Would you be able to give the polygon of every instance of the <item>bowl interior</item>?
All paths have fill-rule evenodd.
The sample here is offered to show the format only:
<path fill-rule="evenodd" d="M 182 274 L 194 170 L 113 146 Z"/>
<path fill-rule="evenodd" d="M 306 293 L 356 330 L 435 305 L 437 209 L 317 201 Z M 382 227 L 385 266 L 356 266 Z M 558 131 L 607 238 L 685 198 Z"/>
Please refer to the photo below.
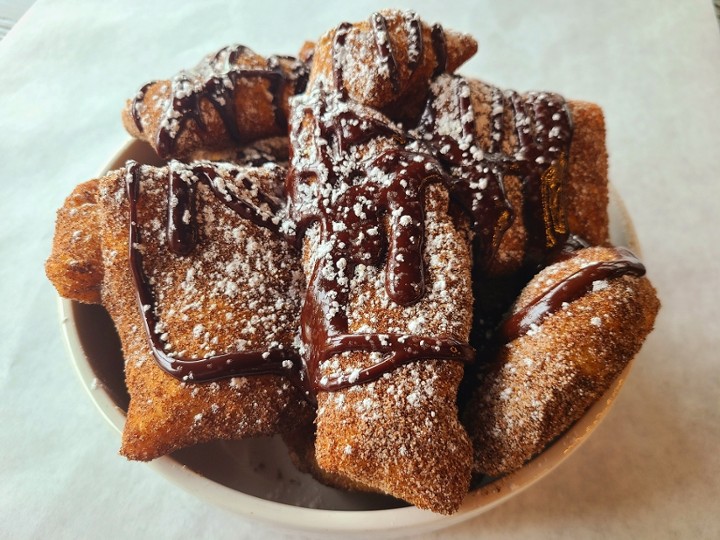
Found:
<path fill-rule="evenodd" d="M 151 465 L 173 482 L 202 498 L 243 514 L 280 526 L 316 531 L 430 530 L 466 519 L 492 507 L 532 484 L 558 465 L 587 438 L 608 411 L 629 370 L 629 365 L 605 395 L 577 422 L 542 453 L 517 472 L 498 479 L 486 479 L 471 491 L 459 512 L 449 518 L 419 510 L 391 497 L 378 495 L 345 492 L 327 487 L 295 469 L 279 437 L 270 437 L 228 442 L 221 441 L 199 445 L 178 451 L 169 456 L 155 460 Z M 121 346 L 112 321 L 102 306 L 82 304 L 61 299 L 60 308 L 66 340 L 75 366 L 85 387 L 103 415 L 118 432 L 122 430 L 129 399 L 124 380 Z M 617 194 L 611 189 L 611 238 L 613 243 L 638 248 L 630 221 Z M 101 173 L 123 166 L 128 159 L 151 165 L 162 164 L 148 145 L 139 141 L 131 141 L 115 156 Z"/>

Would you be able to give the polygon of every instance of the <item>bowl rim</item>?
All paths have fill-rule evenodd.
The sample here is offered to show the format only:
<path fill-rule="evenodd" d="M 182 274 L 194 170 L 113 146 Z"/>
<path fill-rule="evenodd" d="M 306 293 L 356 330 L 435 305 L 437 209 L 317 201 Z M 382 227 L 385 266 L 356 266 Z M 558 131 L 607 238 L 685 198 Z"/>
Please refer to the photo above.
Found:
<path fill-rule="evenodd" d="M 549 474 L 581 446 L 609 412 L 631 369 L 634 359 L 631 359 L 606 392 L 566 431 L 539 454 L 517 471 L 499 478 L 468 493 L 459 510 L 450 516 L 438 514 L 411 506 L 377 510 L 333 510 L 302 507 L 256 497 L 220 484 L 199 474 L 168 456 L 163 456 L 146 464 L 172 483 L 201 499 L 267 525 L 289 530 L 321 533 L 386 532 L 409 532 L 414 529 L 427 531 L 447 527 L 476 516 L 491 509 L 528 488 Z M 113 400 L 98 379 L 84 350 L 73 314 L 73 301 L 58 296 L 58 309 L 65 345 L 76 373 L 83 387 L 100 413 L 119 435 L 122 431 L 125 421 L 125 413 Z M 626 208 L 614 186 L 609 184 L 611 206 L 615 205 L 610 220 L 617 220 L 629 246 L 640 256 L 640 248 L 636 233 Z M 124 163 L 128 154 L 144 142 L 130 138 L 106 163 L 98 177 Z"/>

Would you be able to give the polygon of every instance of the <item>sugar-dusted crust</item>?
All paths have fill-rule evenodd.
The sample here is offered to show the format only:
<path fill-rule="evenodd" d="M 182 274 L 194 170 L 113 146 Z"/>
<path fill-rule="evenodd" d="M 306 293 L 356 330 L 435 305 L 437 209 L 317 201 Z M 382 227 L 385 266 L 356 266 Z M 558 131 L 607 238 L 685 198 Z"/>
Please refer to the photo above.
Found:
<path fill-rule="evenodd" d="M 464 413 L 464 422 L 472 439 L 474 448 L 474 472 L 494 476 L 514 471 L 543 449 L 574 422 L 605 392 L 616 377 L 639 350 L 645 338 L 652 329 L 659 304 L 655 291 L 646 277 L 626 276 L 594 282 L 592 290 L 546 318 L 538 327 L 501 348 L 496 359 L 496 366 L 483 375 Z M 515 313 L 552 286 L 587 265 L 595 262 L 616 260 L 617 252 L 611 248 L 596 247 L 582 250 L 569 260 L 550 266 L 538 274 L 523 291 L 513 308 Z"/>
<path fill-rule="evenodd" d="M 85 303 L 100 303 L 100 292 L 103 275 L 103 264 L 101 256 L 100 237 L 97 227 L 97 214 L 98 180 L 90 180 L 77 186 L 67 198 L 57 213 L 55 232 L 53 239 L 52 251 L 45 265 L 46 274 L 62 297 Z"/>
<path fill-rule="evenodd" d="M 203 185 L 197 185 L 197 209 L 200 222 L 199 243 L 189 256 L 171 254 L 166 246 L 168 168 L 142 167 L 138 222 L 141 226 L 144 271 L 154 287 L 160 326 L 171 349 L 193 358 L 233 351 L 263 349 L 274 341 L 292 347 L 297 327 L 298 303 L 302 293 L 302 280 L 296 254 L 268 230 L 258 226 L 231 211 Z M 126 169 L 120 169 L 101 178 L 98 217 L 101 223 L 103 258 L 105 266 L 102 300 L 116 325 L 123 346 L 127 385 L 131 399 L 120 452 L 131 459 L 149 460 L 187 445 L 217 439 L 231 439 L 274 433 L 301 420 L 309 411 L 297 391 L 286 379 L 271 375 L 233 378 L 204 384 L 180 382 L 160 369 L 153 358 L 137 302 L 128 255 L 128 202 L 125 191 Z M 230 166 L 217 166 L 217 173 L 231 190 L 233 185 L 242 193 L 241 177 L 249 177 L 261 185 L 275 182 L 284 174 L 276 168 L 243 168 L 238 176 Z"/>
<path fill-rule="evenodd" d="M 572 142 L 570 149 L 567 188 L 567 214 L 570 231 L 586 240 L 592 246 L 606 245 L 609 241 L 608 190 L 608 160 L 606 144 L 606 132 L 603 111 L 597 104 L 581 101 L 569 100 L 568 105 L 572 115 L 574 130 Z"/>
<path fill-rule="evenodd" d="M 318 397 L 316 460 L 322 469 L 439 513 L 451 514 L 459 507 L 469 487 L 470 443 L 459 421 L 456 401 L 457 389 L 463 374 L 463 364 L 451 361 L 433 360 L 415 362 L 398 368 L 374 382 L 331 393 L 321 392 Z M 447 213 L 447 193 L 441 188 L 430 188 L 427 195 L 426 240 L 425 254 L 427 294 L 419 303 L 404 308 L 389 301 L 385 288 L 385 271 L 369 267 L 355 273 L 349 308 L 351 333 L 384 332 L 394 334 L 411 334 L 467 340 L 471 324 L 472 310 L 470 245 L 467 230 L 457 229 Z M 321 372 L 327 375 L 341 370 L 346 372 L 373 363 L 373 354 L 351 353 L 332 358 Z"/>
<path fill-rule="evenodd" d="M 315 456 L 317 464 L 325 473 L 342 478 L 345 484 L 361 484 L 405 500 L 419 507 L 447 514 L 457 510 L 469 487 L 471 448 L 469 440 L 458 419 L 457 391 L 464 369 L 460 362 L 445 360 L 420 360 L 392 370 L 375 381 L 332 392 L 319 391 L 316 424 Z M 349 334 L 416 335 L 467 342 L 472 319 L 471 260 L 470 234 L 464 220 L 453 220 L 449 213 L 449 195 L 443 187 L 431 184 L 425 191 L 424 245 L 425 293 L 418 302 L 403 307 L 390 299 L 386 285 L 386 265 L 356 264 L 352 274 L 348 275 L 350 294 L 346 309 Z M 325 189 L 327 179 L 313 174 L 313 170 L 322 170 L 318 150 L 324 144 L 314 126 L 312 108 L 323 93 L 318 92 L 293 100 L 292 134 L 294 174 L 307 171 L 301 193 Z M 309 280 L 318 266 L 339 280 L 344 278 L 343 266 L 328 268 L 327 246 L 340 243 L 333 235 L 322 239 L 319 227 L 311 227 L 305 235 L 303 259 L 305 273 Z M 398 143 L 393 137 L 378 135 L 356 145 L 337 157 L 336 170 L 351 170 L 370 162 L 375 156 L 398 149 Z M 347 352 L 330 357 L 319 364 L 319 377 L 335 378 L 339 373 L 351 378 L 352 371 L 373 365 L 383 355 L 367 352 Z M 325 109 L 329 115 L 345 112 L 387 123 L 380 114 L 355 103 L 336 102 L 329 98 Z M 381 184 L 387 180 L 379 169 L 370 167 L 361 182 Z M 391 236 L 388 218 L 375 234 Z M 298 205 L 314 203 L 301 199 Z M 350 182 L 350 178 L 342 177 L 341 182 Z"/>
<path fill-rule="evenodd" d="M 564 192 L 569 231 L 585 240 L 591 245 L 602 245 L 608 242 L 608 179 L 604 121 L 601 107 L 591 103 L 570 100 L 567 104 L 573 121 L 573 135 L 569 149 L 567 175 Z M 508 276 L 522 267 L 526 252 L 527 231 L 522 209 L 524 198 L 520 178 L 508 173 L 503 180 L 506 195 L 513 210 L 514 219 L 502 238 L 495 258 L 487 273 L 492 277 Z M 483 150 L 487 152 L 492 140 L 491 122 L 493 86 L 478 80 L 469 80 L 477 134 Z M 511 157 L 518 149 L 514 113 L 511 107 L 506 105 L 503 112 L 502 153 Z M 437 93 L 442 93 L 452 82 L 446 77 L 441 77 L 433 83 Z"/>
<path fill-rule="evenodd" d="M 320 467 L 317 461 L 315 450 L 315 442 L 316 432 L 314 424 L 310 423 L 305 425 L 300 425 L 291 431 L 283 432 L 282 439 L 286 446 L 291 460 L 298 470 L 304 473 L 309 474 L 317 481 L 328 486 L 349 491 L 379 493 L 383 493 L 376 488 L 370 487 L 360 482 L 354 481 L 343 475 L 330 472 Z"/>
<path fill-rule="evenodd" d="M 132 136 L 148 142 L 162 158 L 183 158 L 197 150 L 219 150 L 228 149 L 246 142 L 268 137 L 284 135 L 286 131 L 287 99 L 303 87 L 306 76 L 304 64 L 289 57 L 272 57 L 267 59 L 242 46 L 224 48 L 204 58 L 195 68 L 177 73 L 172 79 L 152 82 L 144 86 L 133 99 L 128 100 L 122 114 L 123 125 Z M 189 97 L 199 97 L 198 102 L 185 109 L 174 104 Z M 233 106 L 228 110 L 226 119 L 221 112 L 228 98 Z M 216 100 L 218 105 L 214 106 L 210 97 L 218 94 L 217 87 L 225 93 Z"/>
<path fill-rule="evenodd" d="M 433 27 L 417 17 L 415 13 L 396 10 L 382 10 L 367 20 L 354 23 L 348 30 L 342 46 L 334 48 L 334 42 L 340 27 L 330 30 L 319 39 L 315 46 L 309 86 L 320 83 L 329 88 L 335 85 L 333 69 L 334 55 L 342 75 L 342 86 L 353 100 L 382 111 L 395 120 L 411 118 L 417 114 L 427 91 L 431 78 L 436 70 L 453 72 L 477 52 L 477 41 L 468 35 L 440 28 L 437 32 L 444 33 L 446 57 L 440 59 L 433 43 Z M 380 54 L 381 43 L 386 45 L 392 56 L 393 67 L 389 67 Z M 421 31 L 421 44 L 419 39 L 414 44 L 411 35 L 411 21 L 416 21 Z M 374 30 L 374 20 L 379 15 L 386 23 L 386 32 Z M 397 87 L 393 88 L 391 69 L 397 69 Z M 417 58 L 416 64 L 411 61 L 411 54 Z"/>

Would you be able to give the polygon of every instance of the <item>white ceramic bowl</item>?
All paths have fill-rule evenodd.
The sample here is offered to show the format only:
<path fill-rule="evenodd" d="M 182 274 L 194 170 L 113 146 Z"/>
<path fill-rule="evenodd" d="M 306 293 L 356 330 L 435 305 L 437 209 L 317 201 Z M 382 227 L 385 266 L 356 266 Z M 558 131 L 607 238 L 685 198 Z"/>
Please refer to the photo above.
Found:
<path fill-rule="evenodd" d="M 580 420 L 543 452 L 517 472 L 484 484 L 469 493 L 459 511 L 450 517 L 421 510 L 389 497 L 375 495 L 347 493 L 321 485 L 309 476 L 299 473 L 290 462 L 282 442 L 277 437 L 232 442 L 216 442 L 185 449 L 151 462 L 150 466 L 175 484 L 201 499 L 245 516 L 282 529 L 335 536 L 396 536 L 437 530 L 477 516 L 522 491 L 552 471 L 585 441 L 608 412 L 630 369 L 629 364 L 604 396 L 593 405 Z M 123 363 L 119 341 L 110 318 L 101 306 L 85 305 L 62 299 L 59 303 L 61 321 L 71 358 L 85 388 L 101 413 L 118 432 L 122 430 L 129 398 L 124 384 Z M 610 207 L 611 238 L 614 244 L 628 245 L 637 252 L 639 248 L 628 216 L 616 192 L 611 190 Z M 129 159 L 148 164 L 160 164 L 157 157 L 147 144 L 131 140 L 114 156 L 100 174 L 121 167 Z"/>

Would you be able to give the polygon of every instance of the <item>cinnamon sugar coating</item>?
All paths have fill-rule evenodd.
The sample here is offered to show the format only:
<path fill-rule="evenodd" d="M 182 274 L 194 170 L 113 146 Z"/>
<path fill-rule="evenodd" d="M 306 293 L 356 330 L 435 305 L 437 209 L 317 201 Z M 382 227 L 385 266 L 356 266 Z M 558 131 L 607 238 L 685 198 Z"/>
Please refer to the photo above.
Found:
<path fill-rule="evenodd" d="M 647 335 L 652 330 L 659 303 L 655 291 L 647 278 L 626 275 L 619 278 L 595 281 L 591 291 L 549 316 L 537 327 L 501 348 L 491 367 L 483 374 L 465 411 L 463 420 L 473 441 L 475 473 L 496 476 L 517 470 L 568 428 L 601 396 L 639 350 Z M 554 285 L 585 266 L 600 261 L 612 261 L 618 256 L 613 248 L 594 247 L 579 251 L 570 259 L 545 268 L 524 289 L 512 310 L 516 312 Z"/>
<path fill-rule="evenodd" d="M 287 448 L 291 460 L 297 469 L 302 472 L 310 475 L 319 482 L 330 487 L 350 491 L 359 492 L 382 493 L 381 491 L 349 478 L 343 475 L 330 472 L 319 465 L 316 457 L 315 448 L 316 429 L 314 424 L 299 425 L 296 429 L 282 433 L 282 438 Z"/>

